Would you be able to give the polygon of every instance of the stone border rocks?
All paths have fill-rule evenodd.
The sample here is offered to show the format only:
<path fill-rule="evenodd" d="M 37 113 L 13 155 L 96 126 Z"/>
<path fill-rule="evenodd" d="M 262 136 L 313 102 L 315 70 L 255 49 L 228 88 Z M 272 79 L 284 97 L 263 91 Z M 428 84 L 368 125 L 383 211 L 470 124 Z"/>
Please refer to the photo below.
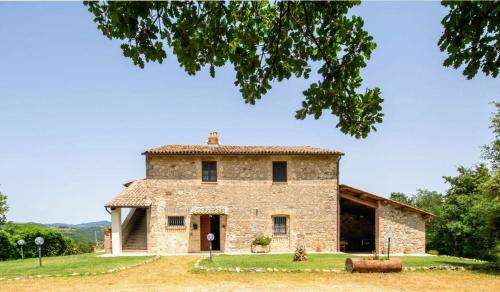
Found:
<path fill-rule="evenodd" d="M 198 271 L 209 272 L 225 272 L 248 273 L 278 273 L 276 272 L 285 273 L 336 273 L 347 272 L 343 269 L 293 269 L 271 268 L 245 268 L 237 267 L 233 268 L 211 267 L 206 267 L 201 265 L 202 260 L 207 259 L 206 258 L 199 258 L 194 264 L 194 269 Z M 476 266 L 472 265 L 464 266 L 455 266 L 449 265 L 431 266 L 403 267 L 403 271 L 426 271 L 439 270 L 456 271 L 475 270 L 496 271 L 500 270 L 500 264 L 491 264 L 493 265 L 481 266 Z"/>
<path fill-rule="evenodd" d="M 76 276 L 94 276 L 114 273 L 130 269 L 135 267 L 144 265 L 158 260 L 161 256 L 156 256 L 142 262 L 138 263 L 129 266 L 125 266 L 119 267 L 105 271 L 99 272 L 91 272 L 79 273 L 75 272 L 68 274 L 49 274 L 32 276 L 7 278 L 9 277 L 0 277 L 0 281 L 4 281 L 21 280 L 25 279 L 46 278 L 71 277 Z"/>

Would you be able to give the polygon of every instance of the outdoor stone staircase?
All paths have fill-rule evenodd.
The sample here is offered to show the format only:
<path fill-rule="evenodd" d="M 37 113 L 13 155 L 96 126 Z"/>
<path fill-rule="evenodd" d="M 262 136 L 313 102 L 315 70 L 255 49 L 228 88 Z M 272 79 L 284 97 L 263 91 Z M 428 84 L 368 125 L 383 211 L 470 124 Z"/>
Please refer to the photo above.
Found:
<path fill-rule="evenodd" d="M 130 231 L 127 237 L 124 242 L 123 246 L 123 250 L 130 251 L 132 250 L 137 251 L 143 251 L 147 250 L 147 228 L 146 209 L 137 209 L 133 215 L 131 219 L 129 224 L 132 224 Z"/>

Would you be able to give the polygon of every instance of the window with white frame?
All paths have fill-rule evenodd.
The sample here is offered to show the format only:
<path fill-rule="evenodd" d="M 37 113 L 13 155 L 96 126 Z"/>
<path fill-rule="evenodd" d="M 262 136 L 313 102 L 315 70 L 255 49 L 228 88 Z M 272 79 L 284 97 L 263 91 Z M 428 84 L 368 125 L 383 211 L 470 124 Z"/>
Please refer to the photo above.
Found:
<path fill-rule="evenodd" d="M 287 235 L 287 216 L 274 216 L 273 219 L 273 234 L 276 235 Z"/>
<path fill-rule="evenodd" d="M 185 222 L 184 221 L 184 216 L 168 216 L 167 221 L 167 225 L 170 226 L 184 226 Z"/>

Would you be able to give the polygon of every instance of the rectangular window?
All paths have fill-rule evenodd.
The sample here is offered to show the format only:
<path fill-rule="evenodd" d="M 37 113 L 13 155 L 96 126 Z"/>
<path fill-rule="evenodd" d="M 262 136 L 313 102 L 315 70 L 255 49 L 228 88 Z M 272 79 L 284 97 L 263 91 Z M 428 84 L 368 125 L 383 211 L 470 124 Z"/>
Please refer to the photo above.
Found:
<path fill-rule="evenodd" d="M 287 235 L 287 217 L 285 216 L 275 216 L 277 217 L 273 217 L 273 234 L 276 235 Z"/>
<path fill-rule="evenodd" d="M 184 216 L 168 216 L 168 226 L 184 226 Z"/>
<path fill-rule="evenodd" d="M 281 161 L 277 161 L 273 162 L 273 182 L 287 182 L 287 162 Z"/>
<path fill-rule="evenodd" d="M 216 182 L 217 180 L 217 162 L 215 161 L 203 161 L 202 164 L 202 181 L 205 182 Z"/>

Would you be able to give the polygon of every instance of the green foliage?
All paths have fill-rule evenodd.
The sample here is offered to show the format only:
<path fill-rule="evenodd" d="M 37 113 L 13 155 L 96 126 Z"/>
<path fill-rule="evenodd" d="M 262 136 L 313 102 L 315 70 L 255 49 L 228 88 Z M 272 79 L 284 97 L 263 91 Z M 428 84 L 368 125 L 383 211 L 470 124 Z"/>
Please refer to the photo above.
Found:
<path fill-rule="evenodd" d="M 390 198 L 394 200 L 405 204 L 412 205 L 418 208 L 429 212 L 434 214 L 439 213 L 439 209 L 443 202 L 443 197 L 440 193 L 423 189 L 418 189 L 415 195 L 409 196 L 403 193 L 399 192 L 395 192 L 391 193 Z"/>
<path fill-rule="evenodd" d="M 76 247 L 78 251 L 78 253 L 90 253 L 94 252 L 94 249 L 96 245 L 96 243 L 91 241 L 75 241 Z"/>
<path fill-rule="evenodd" d="M 392 192 L 390 195 L 390 199 L 397 201 L 404 204 L 411 204 L 411 198 L 409 197 L 405 194 L 401 192 Z"/>
<path fill-rule="evenodd" d="M 438 43 L 441 50 L 448 52 L 448 58 L 443 62 L 446 67 L 452 66 L 456 69 L 462 65 L 466 65 L 463 73 L 468 79 L 472 79 L 477 73 L 480 68 L 485 74 L 497 78 L 500 68 L 500 2 L 496 1 L 443 1 L 442 5 L 450 9 L 448 13 L 441 22 L 444 27 L 444 31 Z"/>
<path fill-rule="evenodd" d="M 3 230 L 0 230 L 0 261 L 8 260 L 9 259 L 14 258 L 15 251 L 15 247 L 13 242 L 12 242 L 8 233 Z"/>
<path fill-rule="evenodd" d="M 442 250 L 447 254 L 451 254 L 460 256 L 493 259 L 495 256 L 495 247 L 497 242 L 494 219 L 500 211 L 499 205 L 498 194 L 496 199 L 492 200 L 485 195 L 482 186 L 490 180 L 491 176 L 486 166 L 482 164 L 472 168 L 458 167 L 459 176 L 453 177 L 445 177 L 445 179 L 451 186 L 446 195 L 441 215 L 438 224 L 436 224 L 436 231 L 440 235 L 436 239 L 440 251 Z"/>
<path fill-rule="evenodd" d="M 439 255 L 439 251 L 434 249 L 430 250 L 427 252 L 432 255 L 437 255 L 435 256 Z"/>
<path fill-rule="evenodd" d="M 24 253 L 25 257 L 38 257 L 38 248 L 35 244 L 34 241 L 36 237 L 40 236 L 44 238 L 45 242 L 42 248 L 42 256 L 54 256 L 75 254 L 79 252 L 78 248 L 74 240 L 68 237 L 64 236 L 57 230 L 35 225 L 21 225 L 7 224 L 5 229 L 2 231 L 2 235 L 6 237 L 14 246 L 10 251 L 9 259 L 20 258 L 20 249 L 16 243 L 19 239 L 23 239 L 27 243 L 24 247 Z"/>
<path fill-rule="evenodd" d="M 9 209 L 8 205 L 7 204 L 7 196 L 2 194 L 0 191 L 0 226 L 4 225 L 6 222 L 6 214 Z"/>
<path fill-rule="evenodd" d="M 496 108 L 496 113 L 493 113 L 491 117 L 491 122 L 490 129 L 492 129 L 494 136 L 494 140 L 488 145 L 483 146 L 483 157 L 489 161 L 491 165 L 494 170 L 500 170 L 500 101 L 492 104 L 494 104 Z"/>
<path fill-rule="evenodd" d="M 272 239 L 271 237 L 261 236 L 257 236 L 252 243 L 254 245 L 268 246 L 271 243 Z"/>
<path fill-rule="evenodd" d="M 103 242 L 104 240 L 102 232 L 100 227 L 85 227 L 83 228 L 63 227 L 57 229 L 64 235 L 75 240 L 79 252 L 86 253 L 93 252 L 96 244 L 95 239 L 95 235 L 97 235 L 97 241 Z"/>
<path fill-rule="evenodd" d="M 443 178 L 451 186 L 444 196 L 438 193 L 420 189 L 414 196 L 406 197 L 410 204 L 435 214 L 426 222 L 426 233 L 427 249 L 433 249 L 443 254 L 492 260 L 498 255 L 500 220 L 500 191 L 500 171 L 490 172 L 483 163 L 472 168 L 459 167 L 457 176 L 450 176 Z"/>
<path fill-rule="evenodd" d="M 326 109 L 339 118 L 337 126 L 342 132 L 359 138 L 367 136 L 382 120 L 381 105 L 383 101 L 379 88 L 361 90 L 362 82 L 361 72 L 376 46 L 372 37 L 364 29 L 363 19 L 348 12 L 353 6 L 359 5 L 360 1 L 332 2 L 247 2 L 228 1 L 224 2 L 199 1 L 179 2 L 84 2 L 93 15 L 98 28 L 108 39 L 120 39 L 124 56 L 132 59 L 135 65 L 143 68 L 146 62 L 163 62 L 167 56 L 166 48 L 170 47 L 182 68 L 191 76 L 208 66 L 211 76 L 215 77 L 215 68 L 230 63 L 236 72 L 235 84 L 239 89 L 246 103 L 253 104 L 269 91 L 272 83 L 293 77 L 309 78 L 313 67 L 317 68 L 319 79 L 311 84 L 303 93 L 305 97 L 301 108 L 296 113 L 296 119 L 303 119 L 310 115 L 318 120 Z"/>

